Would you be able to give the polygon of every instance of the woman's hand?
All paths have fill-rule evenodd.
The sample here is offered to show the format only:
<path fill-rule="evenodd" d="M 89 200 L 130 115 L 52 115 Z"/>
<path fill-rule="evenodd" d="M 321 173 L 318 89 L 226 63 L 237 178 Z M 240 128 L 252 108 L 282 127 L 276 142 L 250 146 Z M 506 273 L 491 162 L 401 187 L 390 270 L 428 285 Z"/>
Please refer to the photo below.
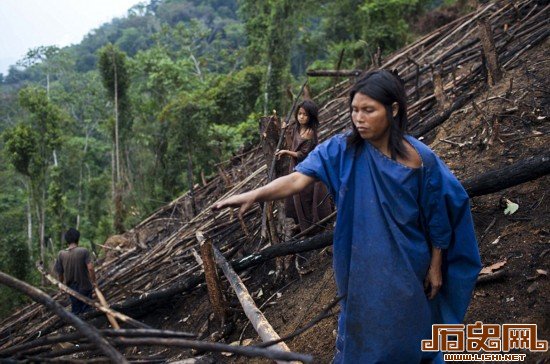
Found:
<path fill-rule="evenodd" d="M 301 191 L 306 187 L 316 181 L 315 178 L 298 172 L 293 172 L 291 174 L 278 178 L 266 185 L 257 189 L 241 194 L 232 196 L 216 203 L 212 207 L 213 211 L 228 207 L 239 207 L 239 214 L 240 216 L 249 209 L 256 202 L 263 202 L 276 200 L 285 198 Z"/>
<path fill-rule="evenodd" d="M 442 278 L 441 267 L 436 267 L 430 266 L 424 282 L 424 286 L 427 296 L 430 300 L 434 298 L 438 293 L 442 285 Z"/>
<path fill-rule="evenodd" d="M 435 298 L 442 286 L 443 281 L 441 268 L 442 262 L 442 250 L 433 246 L 432 251 L 432 256 L 429 268 L 424 281 L 424 288 L 428 298 L 431 299 Z"/>
<path fill-rule="evenodd" d="M 277 150 L 275 154 L 275 155 L 279 158 L 284 155 L 290 155 L 289 152 L 291 151 L 287 150 Z"/>
<path fill-rule="evenodd" d="M 289 156 L 287 157 L 298 158 L 298 152 L 294 152 L 289 150 L 277 150 L 275 154 L 277 157 L 278 158 L 279 158 L 284 155 L 285 155 Z"/>
<path fill-rule="evenodd" d="M 239 207 L 239 216 L 242 216 L 255 202 L 254 191 L 250 191 L 242 194 L 232 196 L 224 200 L 220 201 L 213 205 L 212 209 L 215 211 L 223 208 L 230 207 Z"/>

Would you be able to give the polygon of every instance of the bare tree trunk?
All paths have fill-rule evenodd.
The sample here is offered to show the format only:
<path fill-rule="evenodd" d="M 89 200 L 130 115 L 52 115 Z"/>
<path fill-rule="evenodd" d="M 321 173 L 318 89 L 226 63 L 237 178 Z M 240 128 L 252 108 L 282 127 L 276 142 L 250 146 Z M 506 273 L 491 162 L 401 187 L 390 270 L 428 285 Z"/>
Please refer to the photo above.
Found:
<path fill-rule="evenodd" d="M 80 221 L 80 217 L 81 217 L 80 213 L 82 202 L 82 198 L 83 176 L 83 172 L 84 164 L 82 163 L 80 164 L 79 177 L 79 188 L 78 193 L 77 208 L 76 227 L 77 231 L 79 229 Z M 85 158 L 87 152 L 88 146 L 89 133 L 89 129 L 86 130 L 85 144 L 83 152 L 83 158 Z"/>
<path fill-rule="evenodd" d="M 113 57 L 112 62 L 113 60 L 114 76 L 114 103 L 115 125 L 115 148 L 116 170 L 116 180 L 117 184 L 120 183 L 120 164 L 119 141 L 119 130 L 118 95 L 118 86 L 117 73 L 116 62 L 113 51 Z"/>
<path fill-rule="evenodd" d="M 190 193 L 192 210 L 193 216 L 195 216 L 197 212 L 195 201 L 194 187 L 193 176 L 193 167 L 192 156 L 190 151 L 188 151 L 187 154 L 188 159 L 187 170 L 187 174 Z"/>
<path fill-rule="evenodd" d="M 32 240 L 32 207 L 31 202 L 32 198 L 32 194 L 30 186 L 30 182 L 27 186 L 28 193 L 27 200 L 26 210 L 27 216 L 27 234 L 28 242 L 27 240 L 28 245 L 29 253 L 31 260 L 35 260 L 33 259 Z"/>
<path fill-rule="evenodd" d="M 39 225 L 40 247 L 40 260 L 46 264 L 45 259 L 45 253 L 46 249 L 45 244 L 45 208 L 46 192 L 46 188 L 47 187 L 43 186 L 38 208 L 39 218 L 39 222 L 38 220 Z M 40 283 L 44 286 L 46 284 L 46 280 L 43 276 Z"/>
<path fill-rule="evenodd" d="M 120 159 L 119 123 L 118 86 L 118 79 L 115 55 L 113 51 L 112 57 L 114 76 L 114 103 L 115 125 L 115 134 L 114 138 L 115 150 L 115 155 L 114 159 L 115 165 L 114 200 L 114 228 L 117 233 L 121 233 L 124 231 L 123 220 L 123 209 L 121 188 L 122 190 L 121 182 Z"/>
<path fill-rule="evenodd" d="M 50 76 L 49 72 L 47 72 L 46 77 L 46 82 L 47 99 L 49 100 L 50 98 Z"/>
<path fill-rule="evenodd" d="M 200 66 L 197 60 L 194 56 L 195 55 L 191 54 L 190 57 L 193 62 L 198 76 L 202 83 L 204 80 L 203 75 L 201 71 Z"/>
<path fill-rule="evenodd" d="M 116 233 L 120 234 L 124 232 L 123 215 L 123 207 L 121 189 L 119 183 L 117 183 L 115 187 L 114 206 L 115 210 L 114 223 L 114 228 L 116 232 Z"/>
<path fill-rule="evenodd" d="M 54 166 L 56 166 L 57 168 L 58 164 L 58 163 L 56 151 L 54 148 L 52 155 L 53 153 Z"/>
<path fill-rule="evenodd" d="M 264 102 L 263 113 L 264 115 L 268 115 L 269 94 L 268 89 L 269 91 L 269 80 L 270 78 L 272 65 L 270 60 L 268 65 L 267 72 L 265 89 L 264 96 Z"/>

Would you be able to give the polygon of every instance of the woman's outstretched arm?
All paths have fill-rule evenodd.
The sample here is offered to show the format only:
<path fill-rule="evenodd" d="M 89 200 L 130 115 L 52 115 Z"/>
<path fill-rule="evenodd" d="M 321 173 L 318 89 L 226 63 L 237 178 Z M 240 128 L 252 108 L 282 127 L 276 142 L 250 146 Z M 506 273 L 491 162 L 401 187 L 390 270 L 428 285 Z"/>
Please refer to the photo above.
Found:
<path fill-rule="evenodd" d="M 258 189 L 237 195 L 232 196 L 215 204 L 212 209 L 216 210 L 228 207 L 240 207 L 239 211 L 239 215 L 241 215 L 251 207 L 254 203 L 259 202 L 271 201 L 281 199 L 298 193 L 310 184 L 314 182 L 314 178 L 298 172 L 293 172 L 291 174 L 281 177 Z"/>

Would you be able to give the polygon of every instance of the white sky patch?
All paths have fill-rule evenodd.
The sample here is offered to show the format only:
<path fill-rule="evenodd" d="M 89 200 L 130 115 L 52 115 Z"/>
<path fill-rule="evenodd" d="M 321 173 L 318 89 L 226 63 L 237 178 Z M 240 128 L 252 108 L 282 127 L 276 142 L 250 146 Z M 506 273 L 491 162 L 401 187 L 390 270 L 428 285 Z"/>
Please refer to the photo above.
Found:
<path fill-rule="evenodd" d="M 125 16 L 131 7 L 143 1 L 133 0 L 0 0 L 0 73 L 7 74 L 8 67 L 23 57 L 29 49 L 40 46 L 56 45 L 62 47 L 80 42 L 87 33 L 114 18 Z"/>

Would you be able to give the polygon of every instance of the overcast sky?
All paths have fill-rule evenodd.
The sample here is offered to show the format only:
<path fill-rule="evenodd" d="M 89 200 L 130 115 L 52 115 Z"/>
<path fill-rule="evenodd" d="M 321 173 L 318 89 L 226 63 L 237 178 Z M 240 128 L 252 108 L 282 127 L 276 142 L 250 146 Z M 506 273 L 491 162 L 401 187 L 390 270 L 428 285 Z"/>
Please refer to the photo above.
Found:
<path fill-rule="evenodd" d="M 39 46 L 57 45 L 61 47 L 80 42 L 87 33 L 115 17 L 121 17 L 126 15 L 128 9 L 134 5 L 144 1 L 134 0 L 0 0 L 0 73 L 7 74 L 8 67 L 23 57 L 29 49 Z"/>

